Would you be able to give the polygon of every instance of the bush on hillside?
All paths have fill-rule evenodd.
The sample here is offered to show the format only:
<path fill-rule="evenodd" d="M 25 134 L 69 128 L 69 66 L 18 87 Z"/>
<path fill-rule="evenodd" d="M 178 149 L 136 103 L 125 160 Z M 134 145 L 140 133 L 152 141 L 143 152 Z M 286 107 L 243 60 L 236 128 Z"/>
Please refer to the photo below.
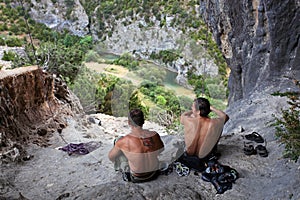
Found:
<path fill-rule="evenodd" d="M 272 95 L 282 96 L 285 96 L 289 98 L 288 102 L 287 103 L 291 106 L 287 109 L 282 109 L 282 116 L 280 117 L 275 117 L 275 121 L 272 125 L 276 127 L 276 132 L 275 134 L 277 138 L 278 136 L 279 141 L 285 145 L 284 157 L 289 158 L 295 161 L 295 163 L 298 159 L 300 155 L 300 92 L 292 92 L 280 93 L 278 92 Z M 294 79 L 295 84 L 300 88 L 300 81 Z"/>
<path fill-rule="evenodd" d="M 69 87 L 73 92 L 79 99 L 84 111 L 87 113 L 97 112 L 96 111 L 98 104 L 102 101 L 101 97 L 104 95 L 102 94 L 99 95 L 99 91 L 97 89 L 97 80 L 99 77 L 88 69 L 89 68 L 83 67 L 82 67 L 77 75 L 75 81 L 74 79 L 73 84 L 70 84 Z"/>
<path fill-rule="evenodd" d="M 84 58 L 85 62 L 99 62 L 97 61 L 101 58 L 100 57 L 97 52 L 96 52 L 92 50 L 88 51 L 85 55 L 85 60 Z"/>
<path fill-rule="evenodd" d="M 126 53 L 122 55 L 121 56 L 121 57 L 113 61 L 113 64 L 119 65 L 123 66 L 131 71 L 137 69 L 139 65 L 139 63 L 134 57 L 133 58 L 130 54 Z"/>
<path fill-rule="evenodd" d="M 144 65 L 140 67 L 139 68 L 135 73 L 144 80 L 146 80 L 150 81 L 159 85 L 162 85 L 165 79 L 167 74 L 165 70 L 157 67 L 147 66 L 149 65 Z"/>
<path fill-rule="evenodd" d="M 4 37 L 1 37 L 0 35 L 0 46 L 5 46 L 5 41 Z M 1 27 L 0 30 L 1 32 Z"/>
<path fill-rule="evenodd" d="M 7 37 L 5 41 L 7 46 L 12 47 L 21 47 L 23 43 L 21 39 L 14 37 Z"/>
<path fill-rule="evenodd" d="M 2 60 L 7 61 L 14 61 L 16 57 L 16 53 L 15 53 L 12 51 L 7 51 L 9 52 L 4 51 L 4 56 L 3 54 Z"/>

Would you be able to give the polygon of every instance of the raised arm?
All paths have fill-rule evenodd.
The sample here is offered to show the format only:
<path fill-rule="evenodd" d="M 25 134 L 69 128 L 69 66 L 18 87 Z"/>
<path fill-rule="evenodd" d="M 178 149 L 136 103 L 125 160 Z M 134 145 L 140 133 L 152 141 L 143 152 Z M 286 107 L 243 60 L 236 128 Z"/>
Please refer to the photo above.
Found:
<path fill-rule="evenodd" d="M 160 154 L 163 150 L 164 152 L 164 144 L 159 135 L 160 134 L 156 134 L 156 138 L 155 139 L 157 143 L 157 147 Z"/>
<path fill-rule="evenodd" d="M 216 113 L 219 118 L 224 119 L 224 124 L 229 120 L 229 116 L 224 112 L 215 108 L 212 106 L 210 106 L 210 110 L 215 113 Z"/>
<path fill-rule="evenodd" d="M 180 117 L 180 121 L 183 125 L 184 118 L 189 117 L 194 113 L 191 111 L 187 111 L 183 113 L 182 113 Z"/>

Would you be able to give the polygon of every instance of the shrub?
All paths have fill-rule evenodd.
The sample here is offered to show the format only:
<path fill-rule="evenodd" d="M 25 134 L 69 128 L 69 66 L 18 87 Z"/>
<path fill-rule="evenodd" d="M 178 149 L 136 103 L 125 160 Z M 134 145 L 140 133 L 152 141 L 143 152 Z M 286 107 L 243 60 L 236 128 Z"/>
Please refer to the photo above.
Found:
<path fill-rule="evenodd" d="M 207 89 L 208 87 L 209 94 L 212 98 L 221 99 L 226 99 L 226 89 L 223 85 L 219 84 L 207 84 Z"/>
<path fill-rule="evenodd" d="M 84 50 L 90 49 L 94 46 L 91 45 L 93 45 L 93 41 L 92 36 L 86 36 L 82 38 L 81 38 L 79 42 L 80 45 L 83 51 Z"/>
<path fill-rule="evenodd" d="M 6 40 L 6 45 L 10 47 L 14 47 L 18 46 L 16 47 L 21 47 L 23 43 L 21 42 L 23 41 L 18 38 L 14 37 L 8 37 Z"/>
<path fill-rule="evenodd" d="M 102 99 L 98 96 L 97 87 L 97 76 L 90 71 L 90 70 L 83 66 L 77 75 L 76 78 L 73 82 L 73 84 L 70 84 L 69 87 L 73 92 L 79 99 L 84 111 L 87 113 L 95 112 L 97 107 L 97 105 Z"/>
<path fill-rule="evenodd" d="M 7 61 L 14 61 L 16 56 L 17 55 L 13 52 L 11 51 L 7 51 L 9 52 L 4 51 L 4 56 L 3 54 L 2 60 Z"/>
<path fill-rule="evenodd" d="M 165 98 L 164 97 L 164 96 L 159 95 L 156 97 L 156 101 L 158 105 L 165 106 L 167 102 Z"/>
<path fill-rule="evenodd" d="M 289 99 L 287 103 L 291 106 L 287 109 L 282 109 L 282 115 L 279 119 L 279 117 L 275 117 L 275 122 L 271 125 L 275 126 L 276 131 L 275 136 L 278 137 L 279 141 L 285 145 L 285 150 L 283 154 L 284 158 L 289 158 L 297 162 L 298 159 L 300 155 L 300 92 L 292 92 L 280 93 L 278 92 L 273 94 L 274 95 L 281 96 L 285 96 Z M 295 84 L 300 88 L 300 83 L 298 80 L 294 80 Z"/>
<path fill-rule="evenodd" d="M 149 111 L 148 119 L 151 121 L 156 123 L 167 128 L 167 132 L 170 129 L 175 129 L 178 124 L 176 119 L 176 115 L 175 115 L 170 111 L 165 110 L 158 107 L 151 107 L 151 109 Z"/>
<path fill-rule="evenodd" d="M 139 63 L 134 57 L 133 58 L 130 54 L 126 53 L 124 54 L 119 58 L 113 61 L 113 64 L 120 65 L 121 65 L 130 70 L 130 71 L 132 70 L 136 70 L 138 68 L 139 64 Z"/>
<path fill-rule="evenodd" d="M 0 36 L 0 44 L 1 46 L 5 46 L 5 39 Z M 1 31 L 1 30 L 0 29 L 0 31 Z"/>
<path fill-rule="evenodd" d="M 193 74 L 190 70 L 188 73 L 188 83 L 194 87 L 194 89 L 193 89 L 197 97 L 203 95 L 210 97 L 209 89 L 208 89 L 206 81 L 205 83 L 206 77 L 203 75 L 199 75 Z"/>
<path fill-rule="evenodd" d="M 85 56 L 85 61 L 88 62 L 97 62 L 100 57 L 98 56 L 100 55 L 96 54 L 98 53 L 92 50 L 91 50 L 87 52 Z"/>
<path fill-rule="evenodd" d="M 190 98 L 186 96 L 179 96 L 178 98 L 180 105 L 180 110 L 183 111 L 189 110 L 193 102 L 193 99 Z"/>
<path fill-rule="evenodd" d="M 20 31 L 19 25 L 17 25 L 13 24 L 12 26 L 11 24 L 11 28 L 10 26 L 9 31 L 13 32 L 16 36 L 17 35 L 21 34 Z"/>

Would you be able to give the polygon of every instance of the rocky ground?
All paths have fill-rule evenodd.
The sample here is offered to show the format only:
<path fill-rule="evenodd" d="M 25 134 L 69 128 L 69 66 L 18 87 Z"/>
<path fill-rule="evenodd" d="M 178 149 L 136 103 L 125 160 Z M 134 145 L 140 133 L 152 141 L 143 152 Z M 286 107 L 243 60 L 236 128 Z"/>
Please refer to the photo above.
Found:
<path fill-rule="evenodd" d="M 28 156 L 24 161 L 16 163 L 2 164 L 0 180 L 0 199 L 135 199 L 166 199 L 214 199 L 218 200 L 247 199 L 300 199 L 300 168 L 298 164 L 282 158 L 283 146 L 280 146 L 274 136 L 274 128 L 267 125 L 273 114 L 278 114 L 285 101 L 281 98 L 274 97 L 266 94 L 252 95 L 251 101 L 242 101 L 232 106 L 226 112 L 230 115 L 230 120 L 226 126 L 220 141 L 219 150 L 222 154 L 219 161 L 236 169 L 239 173 L 240 177 L 231 189 L 222 194 L 217 194 L 212 184 L 201 180 L 201 175 L 191 172 L 187 177 L 181 177 L 174 171 L 167 176 L 162 175 L 152 182 L 137 184 L 125 182 L 121 179 L 121 175 L 114 171 L 112 163 L 108 160 L 107 155 L 112 145 L 113 138 L 128 133 L 129 129 L 126 118 L 116 118 L 102 114 L 86 116 L 94 118 L 90 123 L 84 124 L 71 119 L 67 119 L 68 125 L 60 134 L 55 132 L 51 139 L 49 147 L 42 148 L 32 144 L 27 148 Z M 155 130 L 161 134 L 166 147 L 160 158 L 169 162 L 176 157 L 183 143 L 182 135 L 168 135 L 163 128 L 154 123 L 146 122 L 145 128 Z M 246 156 L 243 151 L 244 136 L 256 130 L 266 139 L 269 157 L 261 157 L 257 155 Z M 57 149 L 69 143 L 77 143 L 91 141 L 97 142 L 98 148 L 86 155 L 69 155 L 65 152 Z"/>

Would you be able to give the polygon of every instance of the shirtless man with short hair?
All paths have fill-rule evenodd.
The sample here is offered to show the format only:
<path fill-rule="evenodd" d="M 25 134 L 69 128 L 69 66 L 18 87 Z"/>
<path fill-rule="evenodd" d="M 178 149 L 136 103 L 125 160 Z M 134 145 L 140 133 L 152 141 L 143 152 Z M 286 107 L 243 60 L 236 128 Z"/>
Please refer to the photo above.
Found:
<path fill-rule="evenodd" d="M 199 171 L 203 170 L 205 166 L 198 163 L 197 158 L 204 162 L 210 157 L 212 153 L 216 153 L 216 148 L 223 129 L 224 125 L 229 119 L 228 115 L 222 111 L 217 109 L 210 105 L 209 101 L 205 98 L 198 98 L 194 100 L 191 108 L 192 110 L 183 113 L 180 118 L 180 122 L 184 125 L 184 136 L 186 148 L 186 152 L 179 160 L 183 161 L 186 165 L 192 168 L 198 168 Z M 218 116 L 215 118 L 211 118 L 208 116 L 211 111 L 215 113 Z M 193 162 L 198 164 L 194 165 L 193 166 Z"/>
<path fill-rule="evenodd" d="M 124 178 L 124 173 L 127 173 L 127 178 L 134 182 L 143 182 L 155 179 L 158 174 L 159 164 L 158 155 L 164 150 L 164 145 L 158 133 L 156 132 L 147 130 L 142 128 L 144 121 L 144 117 L 143 112 L 139 109 L 134 109 L 130 111 L 128 118 L 128 123 L 131 128 L 131 132 L 125 136 L 116 141 L 115 145 L 111 150 L 108 155 L 109 159 L 113 162 L 115 162 L 122 157 L 121 160 L 124 160 L 124 156 L 126 157 L 125 161 L 125 165 L 121 163 L 121 167 L 123 172 L 123 180 Z M 129 169 L 125 170 L 127 161 Z"/>

